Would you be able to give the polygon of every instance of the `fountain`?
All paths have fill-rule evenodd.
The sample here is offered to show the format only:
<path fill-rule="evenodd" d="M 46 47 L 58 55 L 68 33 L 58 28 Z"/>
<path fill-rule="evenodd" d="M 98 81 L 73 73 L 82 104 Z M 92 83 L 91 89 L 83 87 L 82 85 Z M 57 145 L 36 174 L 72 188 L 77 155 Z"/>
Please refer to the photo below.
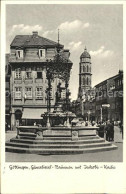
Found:
<path fill-rule="evenodd" d="M 59 49 L 57 49 L 57 54 L 54 58 L 54 60 L 47 61 L 46 77 L 48 81 L 47 96 L 47 112 L 41 115 L 45 121 L 45 126 L 17 126 L 17 136 L 9 140 L 11 141 L 6 142 L 6 151 L 13 152 L 17 152 L 41 154 L 69 154 L 94 152 L 111 150 L 118 148 L 109 142 L 106 142 L 105 139 L 101 138 L 97 135 L 97 131 L 98 127 L 86 126 L 72 126 L 71 121 L 77 116 L 68 110 L 69 98 L 68 84 L 70 75 L 70 71 L 73 64 L 60 55 Z M 51 113 L 51 96 L 50 92 L 51 88 L 51 83 L 54 78 L 58 78 L 65 81 L 66 96 L 65 103 L 66 108 L 62 111 L 60 99 L 56 101 L 55 110 Z M 59 46 L 59 40 L 58 43 Z"/>

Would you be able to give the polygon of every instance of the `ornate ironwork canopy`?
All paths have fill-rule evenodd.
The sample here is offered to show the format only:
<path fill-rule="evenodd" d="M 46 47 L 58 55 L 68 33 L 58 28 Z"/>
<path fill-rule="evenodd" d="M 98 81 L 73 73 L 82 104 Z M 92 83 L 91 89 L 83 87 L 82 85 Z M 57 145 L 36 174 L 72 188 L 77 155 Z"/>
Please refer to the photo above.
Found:
<path fill-rule="evenodd" d="M 58 78 L 65 81 L 65 80 L 69 81 L 70 75 L 70 71 L 72 67 L 72 62 L 64 57 L 62 54 L 63 53 L 57 53 L 54 57 L 54 59 L 52 60 L 47 60 L 47 70 L 51 77 L 51 79 Z"/>

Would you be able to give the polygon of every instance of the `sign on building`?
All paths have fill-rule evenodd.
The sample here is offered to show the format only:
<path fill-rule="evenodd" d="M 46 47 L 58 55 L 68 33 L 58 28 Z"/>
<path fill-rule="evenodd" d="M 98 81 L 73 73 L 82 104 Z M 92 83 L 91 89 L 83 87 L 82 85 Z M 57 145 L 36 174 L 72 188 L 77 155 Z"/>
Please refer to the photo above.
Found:
<path fill-rule="evenodd" d="M 109 109 L 110 105 L 111 104 L 102 104 L 102 107 L 108 107 Z"/>

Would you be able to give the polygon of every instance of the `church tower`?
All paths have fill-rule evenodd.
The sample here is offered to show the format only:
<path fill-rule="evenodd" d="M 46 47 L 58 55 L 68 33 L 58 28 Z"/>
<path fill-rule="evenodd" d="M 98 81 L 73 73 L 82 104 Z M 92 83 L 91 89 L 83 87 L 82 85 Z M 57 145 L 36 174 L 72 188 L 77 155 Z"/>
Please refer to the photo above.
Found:
<path fill-rule="evenodd" d="M 91 90 L 91 75 L 92 77 L 91 70 L 91 57 L 89 53 L 88 54 L 87 50 L 85 46 L 84 52 L 83 52 L 80 57 L 79 70 L 79 93 L 78 97 L 81 98 L 82 98 L 82 97 L 86 91 Z"/>

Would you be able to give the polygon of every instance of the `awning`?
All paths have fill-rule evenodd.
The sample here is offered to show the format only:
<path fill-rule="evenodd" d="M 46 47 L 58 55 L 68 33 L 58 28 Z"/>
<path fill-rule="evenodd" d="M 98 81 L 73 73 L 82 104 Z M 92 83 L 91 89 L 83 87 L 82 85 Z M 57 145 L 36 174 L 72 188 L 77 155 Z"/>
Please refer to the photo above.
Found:
<path fill-rule="evenodd" d="M 43 113 L 47 111 L 46 109 L 38 108 L 24 108 L 23 115 L 22 114 L 22 119 L 42 119 L 41 114 L 45 114 Z"/>

